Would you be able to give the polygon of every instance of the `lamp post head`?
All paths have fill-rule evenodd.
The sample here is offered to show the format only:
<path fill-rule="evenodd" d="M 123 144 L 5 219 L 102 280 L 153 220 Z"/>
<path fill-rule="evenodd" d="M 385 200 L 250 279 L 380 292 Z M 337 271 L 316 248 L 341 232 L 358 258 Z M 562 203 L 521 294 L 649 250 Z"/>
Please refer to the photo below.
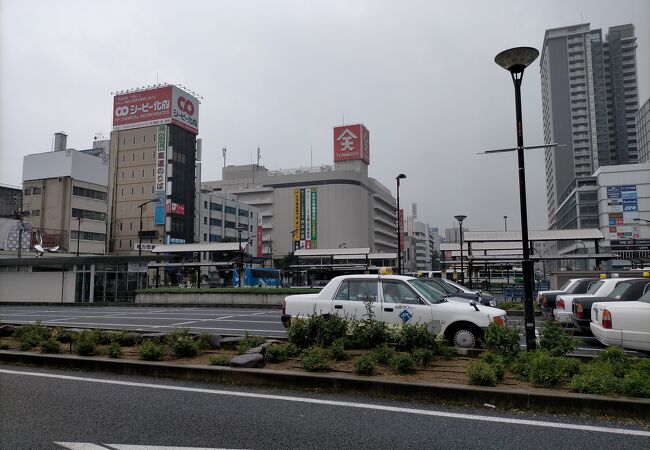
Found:
<path fill-rule="evenodd" d="M 457 215 L 453 217 L 460 223 L 461 223 L 465 220 L 467 216 L 465 215 Z"/>
<path fill-rule="evenodd" d="M 495 58 L 495 63 L 514 74 L 518 74 L 523 73 L 524 69 L 528 66 L 538 57 L 539 53 L 537 49 L 530 47 L 516 47 L 500 52 Z"/>
<path fill-rule="evenodd" d="M 397 175 L 396 179 L 399 180 L 399 179 L 403 179 L 407 178 L 405 174 L 401 173 L 402 174 Z"/>

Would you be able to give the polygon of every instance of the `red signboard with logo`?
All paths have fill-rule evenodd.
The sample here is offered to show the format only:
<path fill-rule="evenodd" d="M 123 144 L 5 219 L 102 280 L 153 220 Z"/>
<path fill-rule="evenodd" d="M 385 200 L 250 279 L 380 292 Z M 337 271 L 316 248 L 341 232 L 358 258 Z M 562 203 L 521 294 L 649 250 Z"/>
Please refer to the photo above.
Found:
<path fill-rule="evenodd" d="M 113 130 L 119 130 L 151 126 L 172 123 L 198 135 L 198 125 L 199 103 L 195 97 L 173 85 L 116 95 L 114 99 L 113 116 Z"/>
<path fill-rule="evenodd" d="M 341 126 L 334 128 L 334 161 L 361 160 L 369 164 L 369 133 L 366 127 L 360 124 Z"/>
<path fill-rule="evenodd" d="M 263 234 L 263 230 L 261 225 L 258 225 L 257 230 L 257 256 L 260 257 L 262 256 L 262 248 Z"/>

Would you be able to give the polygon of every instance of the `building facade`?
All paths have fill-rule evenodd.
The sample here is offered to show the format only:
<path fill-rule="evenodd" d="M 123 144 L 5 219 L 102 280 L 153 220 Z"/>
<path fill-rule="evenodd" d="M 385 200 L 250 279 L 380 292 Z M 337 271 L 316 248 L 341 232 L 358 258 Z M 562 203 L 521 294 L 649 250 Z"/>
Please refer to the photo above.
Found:
<path fill-rule="evenodd" d="M 199 102 L 194 96 L 173 85 L 164 85 L 149 89 L 135 90 L 118 93 L 114 98 L 113 123 L 109 161 L 109 205 L 110 251 L 119 254 L 136 252 L 140 236 L 140 217 L 142 217 L 142 241 L 154 243 L 189 243 L 197 241 L 195 223 L 197 161 L 200 150 L 197 145 Z"/>
<path fill-rule="evenodd" d="M 32 244 L 42 241 L 42 245 L 48 247 L 60 246 L 60 251 L 77 252 L 85 254 L 104 254 L 106 250 L 107 228 L 107 198 L 108 168 L 105 159 L 71 149 L 64 149 L 51 152 L 27 155 L 23 162 L 23 201 L 24 221 L 31 222 L 33 235 Z"/>
<path fill-rule="evenodd" d="M 598 167 L 639 162 L 634 116 L 638 107 L 638 93 L 636 59 L 636 39 L 633 25 L 612 26 L 603 40 L 601 29 L 591 30 L 588 24 L 546 30 L 540 61 L 543 109 L 544 135 L 545 143 L 556 143 L 560 146 L 546 150 L 545 158 L 548 229 L 583 228 L 594 228 L 598 226 L 596 202 L 596 183 L 592 175 Z"/>
<path fill-rule="evenodd" d="M 262 248 L 258 243 L 258 229 L 259 213 L 257 208 L 238 201 L 233 197 L 228 198 L 221 194 L 214 192 L 201 192 L 196 196 L 199 198 L 198 217 L 197 216 L 199 242 L 217 242 L 241 240 L 249 243 L 249 252 L 257 256 L 270 256 L 272 248 L 263 254 Z"/>
<path fill-rule="evenodd" d="M 0 184 L 0 218 L 11 218 L 15 217 L 15 213 L 20 209 L 22 190 L 20 187 Z"/>
<path fill-rule="evenodd" d="M 334 165 L 317 167 L 272 171 L 257 165 L 229 166 L 222 169 L 222 180 L 203 183 L 204 189 L 234 196 L 241 202 L 259 208 L 262 254 L 266 255 L 272 253 L 277 258 L 300 248 L 370 248 L 373 253 L 393 252 L 397 249 L 396 232 L 396 202 L 389 189 L 367 175 L 370 158 L 368 130 L 362 125 L 348 125 L 334 128 Z"/>
<path fill-rule="evenodd" d="M 638 149 L 639 155 L 639 162 L 642 163 L 650 161 L 650 97 L 639 109 L 635 117 Z"/>

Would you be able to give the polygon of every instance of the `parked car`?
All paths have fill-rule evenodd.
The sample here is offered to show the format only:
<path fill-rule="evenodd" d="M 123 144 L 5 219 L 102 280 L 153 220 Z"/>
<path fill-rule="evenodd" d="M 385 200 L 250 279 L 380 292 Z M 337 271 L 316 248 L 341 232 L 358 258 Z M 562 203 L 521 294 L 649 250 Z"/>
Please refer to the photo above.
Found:
<path fill-rule="evenodd" d="M 599 278 L 574 278 L 567 281 L 557 290 L 551 290 L 539 291 L 537 295 L 537 303 L 539 304 L 541 311 L 545 314 L 551 314 L 553 309 L 555 308 L 556 297 L 560 294 L 566 294 L 570 295 L 577 294 L 585 294 L 591 285 L 596 282 Z"/>
<path fill-rule="evenodd" d="M 572 313 L 571 320 L 574 326 L 578 327 L 584 332 L 590 333 L 591 313 L 591 307 L 596 302 L 625 301 L 636 301 L 647 292 L 650 292 L 650 279 L 636 279 L 622 282 L 618 284 L 608 297 L 577 297 L 573 299 Z"/>
<path fill-rule="evenodd" d="M 593 283 L 585 295 L 579 295 L 561 294 L 557 296 L 555 308 L 553 311 L 553 315 L 556 320 L 561 323 L 567 324 L 571 323 L 572 307 L 572 302 L 575 297 L 608 297 L 619 283 L 630 280 L 635 278 L 612 278 L 610 279 L 602 279 Z"/>
<path fill-rule="evenodd" d="M 593 304 L 591 310 L 592 320 L 590 324 L 591 330 L 595 338 L 602 343 L 609 346 L 616 345 L 628 349 L 650 352 L 650 292 L 646 292 L 638 301 L 620 302 L 598 302 Z"/>
<path fill-rule="evenodd" d="M 434 289 L 441 292 L 445 295 L 453 297 L 453 300 L 457 301 L 461 299 L 467 303 L 473 300 L 486 306 L 496 306 L 496 300 L 493 295 L 486 294 L 481 291 L 476 291 L 465 288 L 465 287 L 441 278 L 426 278 L 420 277 L 418 279 L 427 284 Z"/>
<path fill-rule="evenodd" d="M 367 318 L 368 308 L 375 319 L 392 324 L 417 323 L 426 324 L 433 333 L 444 336 L 452 345 L 463 348 L 470 348 L 478 346 L 485 330 L 492 323 L 502 326 L 506 326 L 507 318 L 505 311 L 495 308 L 479 305 L 475 302 L 453 301 L 449 298 L 417 278 L 397 275 L 346 275 L 333 278 L 319 294 L 288 295 L 283 302 L 281 321 L 285 326 L 289 326 L 292 318 L 306 318 L 312 315 L 329 315 L 334 314 L 350 320 Z"/>

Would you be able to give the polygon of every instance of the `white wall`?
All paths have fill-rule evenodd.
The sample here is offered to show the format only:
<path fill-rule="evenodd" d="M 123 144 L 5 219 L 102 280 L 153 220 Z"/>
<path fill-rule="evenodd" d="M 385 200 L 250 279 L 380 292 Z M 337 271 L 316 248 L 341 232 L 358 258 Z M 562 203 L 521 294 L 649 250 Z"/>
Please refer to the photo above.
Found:
<path fill-rule="evenodd" d="M 108 185 L 108 163 L 101 158 L 72 150 L 60 151 L 26 155 L 23 161 L 23 181 L 35 180 L 69 176 L 75 179 L 104 186 Z"/>
<path fill-rule="evenodd" d="M 68 272 L 0 272 L 0 303 L 5 302 L 23 302 L 27 303 L 34 302 L 74 303 L 75 287 L 75 273 L 71 271 Z"/>

